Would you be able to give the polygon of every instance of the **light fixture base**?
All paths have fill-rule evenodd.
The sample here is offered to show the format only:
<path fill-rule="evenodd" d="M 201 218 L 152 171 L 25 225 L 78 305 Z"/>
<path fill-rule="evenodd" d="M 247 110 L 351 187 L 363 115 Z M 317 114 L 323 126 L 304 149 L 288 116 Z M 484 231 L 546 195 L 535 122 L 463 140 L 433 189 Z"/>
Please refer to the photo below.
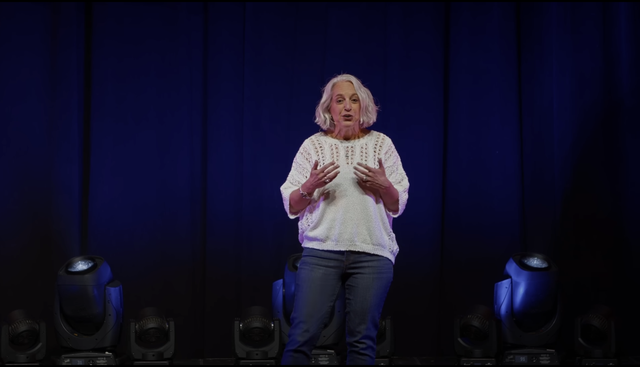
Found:
<path fill-rule="evenodd" d="M 79 353 L 63 354 L 56 362 L 57 365 L 116 365 L 117 363 L 115 355 L 111 353 L 107 352 L 100 353 L 96 352 L 81 352 Z"/>
<path fill-rule="evenodd" d="M 576 360 L 576 365 L 616 365 L 620 364 L 618 360 L 619 359 L 610 359 L 604 358 L 600 359 L 596 358 L 582 358 L 578 357 Z"/>
<path fill-rule="evenodd" d="M 376 358 L 374 364 L 375 365 L 391 365 L 391 359 L 389 358 Z"/>
<path fill-rule="evenodd" d="M 157 365 L 171 365 L 174 363 L 170 360 L 166 360 L 150 361 L 144 361 L 138 360 L 133 362 L 133 365 L 144 365 L 148 366 Z"/>
<path fill-rule="evenodd" d="M 458 365 L 496 365 L 498 364 L 496 359 L 492 358 L 460 358 Z"/>
<path fill-rule="evenodd" d="M 311 357 L 310 365 L 340 365 L 340 358 L 334 350 L 324 349 L 313 349 Z"/>
<path fill-rule="evenodd" d="M 272 359 L 266 359 L 262 360 L 238 360 L 238 365 L 276 365 L 276 361 Z"/>
<path fill-rule="evenodd" d="M 543 348 L 528 348 L 524 349 L 507 350 L 503 353 L 501 365 L 559 365 L 558 355 L 555 350 Z"/>

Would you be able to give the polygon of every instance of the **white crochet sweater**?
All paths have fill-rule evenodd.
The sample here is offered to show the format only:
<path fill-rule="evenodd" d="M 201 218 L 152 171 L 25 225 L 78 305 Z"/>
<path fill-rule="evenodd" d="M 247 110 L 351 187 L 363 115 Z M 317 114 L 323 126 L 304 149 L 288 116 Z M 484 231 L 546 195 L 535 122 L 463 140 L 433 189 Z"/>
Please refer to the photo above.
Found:
<path fill-rule="evenodd" d="M 408 198 L 409 183 L 398 154 L 390 138 L 382 133 L 373 131 L 359 139 L 347 141 L 331 138 L 323 132 L 317 133 L 306 139 L 296 154 L 289 174 L 285 183 L 280 188 L 284 206 L 290 218 L 299 217 L 299 240 L 303 247 L 325 250 L 346 251 L 359 251 L 383 256 L 394 262 L 399 249 L 392 228 L 392 219 L 401 215 L 405 208 Z M 399 209 L 397 213 L 391 213 L 384 206 L 382 200 L 362 190 L 357 183 L 353 167 L 358 161 L 378 169 L 378 157 L 381 157 L 387 176 L 399 193 Z M 320 167 L 334 160 L 340 165 L 340 172 L 336 178 L 324 187 L 316 190 L 309 205 L 299 213 L 292 213 L 289 206 L 290 194 L 299 188 L 308 178 L 315 159 Z"/>

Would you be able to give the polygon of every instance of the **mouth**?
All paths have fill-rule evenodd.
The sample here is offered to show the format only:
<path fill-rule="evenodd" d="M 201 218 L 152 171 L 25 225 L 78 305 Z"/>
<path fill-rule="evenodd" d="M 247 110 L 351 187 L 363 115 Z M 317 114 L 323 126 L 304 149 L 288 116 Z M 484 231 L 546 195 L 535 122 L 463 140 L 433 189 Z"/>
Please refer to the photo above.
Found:
<path fill-rule="evenodd" d="M 349 121 L 353 119 L 353 115 L 349 114 L 346 114 L 342 116 L 344 120 L 345 120 Z"/>

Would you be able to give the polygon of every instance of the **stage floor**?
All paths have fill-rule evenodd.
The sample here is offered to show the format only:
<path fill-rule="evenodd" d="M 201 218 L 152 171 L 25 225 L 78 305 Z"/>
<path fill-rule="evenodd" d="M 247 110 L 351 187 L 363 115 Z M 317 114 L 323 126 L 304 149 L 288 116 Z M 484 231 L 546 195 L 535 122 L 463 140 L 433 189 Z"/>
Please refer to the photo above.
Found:
<path fill-rule="evenodd" d="M 458 358 L 454 357 L 392 357 L 390 360 L 390 365 L 458 365 Z M 211 358 L 209 359 L 205 359 L 186 361 L 175 361 L 174 364 L 179 365 L 194 365 L 233 365 L 238 362 L 232 358 L 224 359 L 226 358 Z M 619 358 L 619 365 L 640 365 L 640 356 L 634 357 L 623 357 Z M 561 360 L 561 365 L 575 365 L 575 359 Z"/>
<path fill-rule="evenodd" d="M 392 357 L 389 359 L 376 361 L 376 365 L 459 365 L 459 359 L 456 357 Z M 173 360 L 169 364 L 178 365 L 268 365 L 262 361 L 254 361 L 244 360 L 242 364 L 234 358 L 207 358 L 203 359 Z M 621 357 L 617 360 L 619 365 L 640 365 L 640 356 L 632 357 Z M 134 365 L 133 361 L 126 357 L 119 357 L 116 363 L 119 365 Z M 575 359 L 560 359 L 560 365 L 573 365 L 577 364 Z M 137 365 L 158 365 L 158 362 L 138 362 Z M 41 364 L 57 364 L 58 361 L 54 360 L 41 362 Z M 326 363 L 316 363 L 326 365 Z M 528 365 L 536 365 L 532 363 Z"/>

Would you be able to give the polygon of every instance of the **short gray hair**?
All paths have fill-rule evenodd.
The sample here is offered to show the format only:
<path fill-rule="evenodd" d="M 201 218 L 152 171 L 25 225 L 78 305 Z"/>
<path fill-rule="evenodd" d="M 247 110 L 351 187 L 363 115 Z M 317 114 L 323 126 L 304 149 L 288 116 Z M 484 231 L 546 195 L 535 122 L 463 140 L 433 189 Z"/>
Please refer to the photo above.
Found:
<path fill-rule="evenodd" d="M 371 93 L 356 77 L 348 74 L 341 74 L 331 79 L 323 89 L 322 97 L 316 108 L 315 117 L 315 121 L 324 131 L 333 126 L 333 120 L 330 111 L 332 95 L 332 87 L 338 82 L 347 81 L 352 83 L 359 98 L 360 102 L 360 109 L 361 127 L 365 128 L 371 126 L 376 121 L 378 109 Z"/>

